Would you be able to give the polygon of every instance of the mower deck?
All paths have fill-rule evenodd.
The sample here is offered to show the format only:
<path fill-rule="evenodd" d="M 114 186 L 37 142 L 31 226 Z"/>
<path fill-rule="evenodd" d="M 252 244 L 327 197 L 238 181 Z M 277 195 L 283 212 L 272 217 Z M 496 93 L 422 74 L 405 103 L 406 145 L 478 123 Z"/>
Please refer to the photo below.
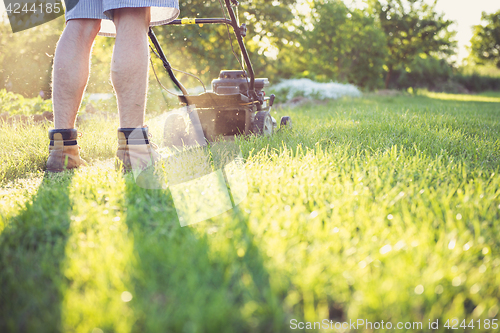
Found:
<path fill-rule="evenodd" d="M 233 139 L 235 135 L 248 135 L 252 133 L 252 124 L 254 120 L 257 109 L 256 103 L 249 102 L 249 98 L 241 93 L 233 94 L 219 94 L 210 92 L 199 95 L 180 96 L 179 99 L 182 104 L 193 106 L 196 110 L 206 139 L 210 142 L 214 141 L 222 137 L 226 140 Z"/>

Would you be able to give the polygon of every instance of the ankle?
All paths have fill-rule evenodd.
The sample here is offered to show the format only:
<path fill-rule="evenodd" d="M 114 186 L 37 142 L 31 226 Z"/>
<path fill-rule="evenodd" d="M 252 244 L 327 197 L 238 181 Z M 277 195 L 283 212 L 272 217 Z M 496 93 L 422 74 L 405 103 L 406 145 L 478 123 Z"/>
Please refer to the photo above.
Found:
<path fill-rule="evenodd" d="M 148 129 L 147 127 L 140 127 L 136 128 L 118 128 L 118 137 L 120 144 L 127 145 L 149 144 Z"/>
<path fill-rule="evenodd" d="M 76 146 L 77 144 L 78 133 L 76 129 L 72 128 L 70 129 L 51 129 L 49 130 L 49 134 L 50 146 L 61 145 L 61 144 L 65 146 Z"/>

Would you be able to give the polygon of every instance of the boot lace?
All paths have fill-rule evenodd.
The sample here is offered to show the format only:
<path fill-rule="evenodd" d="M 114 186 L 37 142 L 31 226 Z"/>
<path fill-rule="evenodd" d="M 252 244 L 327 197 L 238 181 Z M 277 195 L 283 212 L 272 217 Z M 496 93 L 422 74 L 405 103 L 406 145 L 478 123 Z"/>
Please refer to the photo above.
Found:
<path fill-rule="evenodd" d="M 77 133 L 77 138 L 81 138 L 83 136 L 83 132 L 79 131 Z M 83 152 L 82 148 L 80 147 L 82 146 L 77 145 L 79 150 L 82 152 Z"/>
<path fill-rule="evenodd" d="M 156 143 L 155 144 L 152 140 L 153 136 L 148 130 L 148 139 L 149 143 L 155 150 L 160 148 L 159 147 Z M 148 128 L 148 127 L 146 124 L 144 127 Z"/>

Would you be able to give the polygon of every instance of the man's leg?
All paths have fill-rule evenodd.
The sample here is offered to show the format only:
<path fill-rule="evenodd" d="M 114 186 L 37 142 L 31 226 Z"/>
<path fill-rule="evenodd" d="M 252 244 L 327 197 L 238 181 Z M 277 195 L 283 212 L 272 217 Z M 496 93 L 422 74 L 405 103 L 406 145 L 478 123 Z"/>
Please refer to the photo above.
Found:
<path fill-rule="evenodd" d="M 157 161 L 160 157 L 156 151 L 151 147 L 148 136 L 148 129 L 143 127 L 146 100 L 149 60 L 148 32 L 150 20 L 150 8 L 123 8 L 114 10 L 114 22 L 117 30 L 111 68 L 111 79 L 117 96 L 120 125 L 118 132 L 117 168 L 124 171 L 143 170 Z M 137 178 L 135 182 L 140 183 L 145 179 Z M 140 186 L 149 188 L 145 183 Z"/>
<path fill-rule="evenodd" d="M 74 128 L 76 116 L 81 103 L 84 91 L 87 84 L 90 70 L 90 55 L 93 42 L 100 28 L 100 20 L 88 19 L 76 19 L 74 20 L 69 20 L 65 29 L 57 45 L 54 61 L 53 78 L 53 96 L 54 124 L 56 129 L 70 129 Z"/>
<path fill-rule="evenodd" d="M 150 20 L 150 8 L 123 8 L 114 10 L 114 22 L 117 30 L 111 68 L 111 79 L 117 96 L 120 125 L 121 128 L 139 128 L 143 126 L 146 100 L 149 59 L 149 53 L 147 36 Z"/>
<path fill-rule="evenodd" d="M 53 93 L 54 129 L 49 130 L 50 143 L 47 164 L 47 172 L 60 172 L 67 169 L 72 169 L 86 163 L 80 157 L 77 141 L 78 134 L 74 127 L 77 114 L 89 76 L 90 55 L 93 42 L 100 28 L 100 20 L 84 19 L 69 20 L 57 45 L 54 61 L 53 78 Z"/>

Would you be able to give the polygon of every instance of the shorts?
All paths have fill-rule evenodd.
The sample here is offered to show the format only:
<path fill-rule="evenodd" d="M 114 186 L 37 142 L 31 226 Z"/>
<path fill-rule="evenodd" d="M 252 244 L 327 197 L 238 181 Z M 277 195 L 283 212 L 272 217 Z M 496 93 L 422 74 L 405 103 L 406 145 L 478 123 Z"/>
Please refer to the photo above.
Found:
<path fill-rule="evenodd" d="M 179 14 L 179 4 L 178 0 L 79 0 L 75 7 L 67 12 L 65 17 L 66 21 L 73 19 L 102 19 L 101 28 L 99 34 L 101 36 L 115 37 L 116 33 L 115 26 L 113 22 L 113 10 L 118 8 L 151 7 L 151 21 L 150 26 L 153 26 L 166 24 L 175 19 Z"/>

